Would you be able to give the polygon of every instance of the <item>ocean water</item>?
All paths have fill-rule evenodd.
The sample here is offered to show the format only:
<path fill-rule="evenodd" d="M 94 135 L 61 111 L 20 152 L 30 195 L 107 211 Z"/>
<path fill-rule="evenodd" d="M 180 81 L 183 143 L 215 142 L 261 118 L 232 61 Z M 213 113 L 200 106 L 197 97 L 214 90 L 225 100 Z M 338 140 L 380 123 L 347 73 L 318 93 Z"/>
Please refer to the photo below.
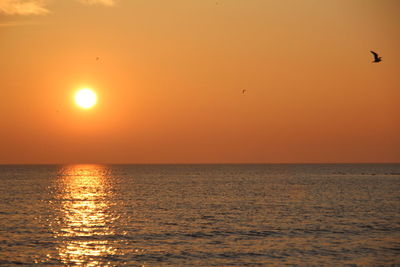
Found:
<path fill-rule="evenodd" d="M 400 164 L 362 164 L 282 165 L 104 165 L 36 166 L 6 165 L 0 166 L 0 265 L 27 264 L 79 265 L 92 266 L 106 265 L 155 266 L 191 266 L 324 265 L 400 265 Z"/>

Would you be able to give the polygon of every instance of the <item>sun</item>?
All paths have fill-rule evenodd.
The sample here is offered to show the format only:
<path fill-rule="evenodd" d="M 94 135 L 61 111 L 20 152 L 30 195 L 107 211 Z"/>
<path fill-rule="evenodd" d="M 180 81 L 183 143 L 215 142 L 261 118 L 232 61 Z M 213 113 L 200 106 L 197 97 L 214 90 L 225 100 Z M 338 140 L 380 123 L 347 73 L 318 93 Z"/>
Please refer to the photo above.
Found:
<path fill-rule="evenodd" d="M 95 105 L 97 101 L 97 97 L 96 93 L 93 90 L 86 88 L 78 91 L 75 95 L 75 101 L 78 106 L 82 108 L 87 109 L 91 108 Z"/>

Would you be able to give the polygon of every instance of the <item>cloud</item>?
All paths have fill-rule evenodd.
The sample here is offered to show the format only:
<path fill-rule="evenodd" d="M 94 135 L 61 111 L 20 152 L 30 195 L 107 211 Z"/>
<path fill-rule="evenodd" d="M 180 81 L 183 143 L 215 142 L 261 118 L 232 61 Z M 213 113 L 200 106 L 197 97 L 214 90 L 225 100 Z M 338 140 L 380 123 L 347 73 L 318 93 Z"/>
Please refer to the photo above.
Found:
<path fill-rule="evenodd" d="M 101 4 L 100 5 L 112 6 L 116 3 L 115 2 L 114 0 L 80 0 L 78 1 L 84 4 L 91 5 Z"/>
<path fill-rule="evenodd" d="M 5 27 L 24 26 L 35 25 L 43 24 L 38 22 L 32 21 L 9 21 L 7 22 L 1 22 L 0 24 L 0 28 Z"/>
<path fill-rule="evenodd" d="M 45 14 L 49 12 L 45 7 L 44 1 L 42 0 L 0 0 L 0 13 L 2 13 L 10 15 L 40 15 Z"/>
<path fill-rule="evenodd" d="M 0 13 L 8 15 L 41 15 L 46 14 L 50 12 L 46 7 L 47 0 L 0 0 Z M 87 5 L 97 5 L 112 6 L 115 4 L 115 0 L 75 0 L 81 3 Z"/>

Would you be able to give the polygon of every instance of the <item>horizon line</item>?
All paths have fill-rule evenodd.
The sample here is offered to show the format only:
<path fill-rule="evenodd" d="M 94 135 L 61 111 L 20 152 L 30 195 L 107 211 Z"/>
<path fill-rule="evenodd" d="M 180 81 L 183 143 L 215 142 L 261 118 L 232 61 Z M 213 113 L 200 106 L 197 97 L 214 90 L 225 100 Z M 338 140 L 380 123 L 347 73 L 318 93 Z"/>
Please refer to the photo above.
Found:
<path fill-rule="evenodd" d="M 202 162 L 194 163 L 96 163 L 92 162 L 70 163 L 0 163 L 0 166 L 21 165 L 42 165 L 40 166 L 49 165 L 324 165 L 347 164 L 360 164 L 358 165 L 367 164 L 400 164 L 400 160 L 399 162 L 254 162 L 248 163 L 244 162 L 240 163 L 231 162 L 223 163 L 206 163 L 208 162 L 200 163 Z"/>

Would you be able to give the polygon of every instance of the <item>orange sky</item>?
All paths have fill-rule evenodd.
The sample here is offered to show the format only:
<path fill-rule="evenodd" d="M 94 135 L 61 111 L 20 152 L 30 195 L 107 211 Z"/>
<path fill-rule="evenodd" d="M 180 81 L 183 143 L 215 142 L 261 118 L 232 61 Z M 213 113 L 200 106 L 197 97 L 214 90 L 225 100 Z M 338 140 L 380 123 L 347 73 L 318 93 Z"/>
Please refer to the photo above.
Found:
<path fill-rule="evenodd" d="M 0 164 L 15 163 L 254 163 L 295 162 L 400 162 L 400 1 L 394 0 L 211 0 L 137 0 L 80 0 L 0 0 Z M 98 106 L 89 110 L 78 109 L 73 100 L 74 93 L 81 87 L 90 87 L 98 93 Z M 383 58 L 383 63 L 373 64 L 370 49 L 379 52 Z M 248 90 L 245 95 L 241 94 L 242 89 Z"/>

